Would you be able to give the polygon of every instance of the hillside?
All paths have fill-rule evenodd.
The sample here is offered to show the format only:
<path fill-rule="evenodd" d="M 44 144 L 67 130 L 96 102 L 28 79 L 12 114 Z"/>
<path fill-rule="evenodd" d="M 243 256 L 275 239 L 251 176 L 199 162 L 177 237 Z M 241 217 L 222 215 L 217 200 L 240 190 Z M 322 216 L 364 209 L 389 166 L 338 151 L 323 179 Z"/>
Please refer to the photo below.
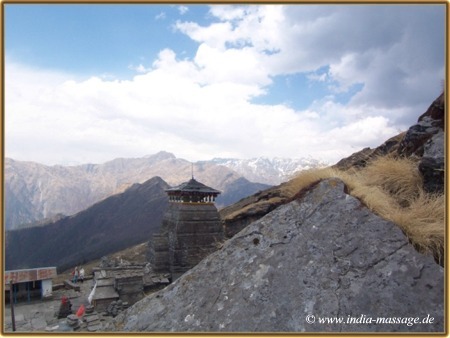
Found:
<path fill-rule="evenodd" d="M 82 264 L 105 255 L 124 249 L 142 242 L 150 238 L 151 234 L 159 229 L 164 212 L 168 204 L 168 199 L 164 190 L 170 186 L 159 177 L 155 177 L 142 184 L 135 184 L 122 193 L 110 197 L 75 215 L 44 226 L 26 229 L 7 231 L 5 237 L 5 261 L 7 270 L 36 267 L 37 266 L 57 266 L 59 270 Z"/>
<path fill-rule="evenodd" d="M 223 245 L 221 249 L 209 256 L 175 282 L 164 289 L 143 299 L 118 316 L 110 327 L 110 331 L 147 332 L 387 332 L 397 331 L 440 332 L 444 331 L 444 271 L 430 258 L 417 253 L 397 226 L 376 216 L 357 199 L 346 194 L 344 185 L 340 180 L 332 179 L 323 181 L 300 197 L 278 208 L 250 225 Z M 360 323 L 353 325 L 320 323 L 318 318 L 360 318 L 362 314 L 372 317 L 418 317 L 422 320 L 428 315 L 433 317 L 433 324 L 407 325 L 403 323 Z"/>
<path fill-rule="evenodd" d="M 107 329 L 111 331 L 140 332 L 409 332 L 444 332 L 444 270 L 437 262 L 444 266 L 445 215 L 444 210 L 444 102 L 441 95 L 410 129 L 375 149 L 368 148 L 345 159 L 332 168 L 308 171 L 285 183 L 248 197 L 222 210 L 221 215 L 231 239 L 168 287 L 143 299 L 119 315 Z M 366 319 L 384 318 L 380 323 L 362 321 Z"/>
<path fill-rule="evenodd" d="M 122 192 L 134 183 L 142 183 L 152 177 L 158 176 L 162 178 L 172 186 L 177 185 L 189 179 L 192 174 L 192 166 L 190 162 L 177 158 L 172 154 L 165 152 L 160 153 L 142 158 L 120 158 L 101 164 L 89 164 L 77 166 L 46 166 L 38 163 L 17 161 L 10 159 L 5 159 L 5 223 L 6 229 L 16 229 L 22 227 L 26 223 L 33 223 L 37 225 L 44 219 L 49 218 L 50 220 L 59 214 L 66 215 L 72 215 L 85 209 L 109 196 Z M 194 164 L 195 177 L 207 185 L 214 187 L 223 192 L 216 202 L 219 208 L 233 203 L 248 195 L 269 187 L 265 184 L 251 182 L 229 168 L 210 162 L 199 162 Z"/>

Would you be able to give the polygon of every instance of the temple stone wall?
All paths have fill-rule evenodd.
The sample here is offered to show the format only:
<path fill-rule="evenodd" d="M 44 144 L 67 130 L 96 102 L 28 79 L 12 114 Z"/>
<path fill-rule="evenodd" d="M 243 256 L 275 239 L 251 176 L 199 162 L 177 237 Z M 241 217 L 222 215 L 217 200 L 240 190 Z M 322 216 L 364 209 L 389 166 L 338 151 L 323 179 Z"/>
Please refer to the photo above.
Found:
<path fill-rule="evenodd" d="M 171 274 L 173 280 L 197 264 L 206 256 L 217 249 L 217 244 L 224 239 L 224 234 L 223 229 L 217 209 L 213 203 L 170 203 L 170 204 L 164 216 L 160 233 L 153 236 L 149 244 L 149 259 L 155 272 L 167 272 Z"/>
<path fill-rule="evenodd" d="M 166 233 L 160 234 L 162 233 L 154 234 L 148 244 L 148 261 L 151 263 L 152 269 L 155 273 L 166 273 L 170 271 L 169 256 L 168 236 L 166 231 Z"/>
<path fill-rule="evenodd" d="M 123 273 L 116 276 L 115 281 L 115 288 L 118 292 L 121 300 L 131 305 L 138 301 L 144 297 L 143 275 L 142 271 L 138 273 L 128 273 L 130 274 Z"/>

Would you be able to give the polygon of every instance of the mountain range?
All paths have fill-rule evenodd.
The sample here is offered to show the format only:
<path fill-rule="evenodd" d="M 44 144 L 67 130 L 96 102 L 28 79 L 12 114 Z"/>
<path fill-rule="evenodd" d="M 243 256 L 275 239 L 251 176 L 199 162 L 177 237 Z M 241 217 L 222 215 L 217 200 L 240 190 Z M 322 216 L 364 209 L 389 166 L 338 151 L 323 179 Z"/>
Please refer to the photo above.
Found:
<path fill-rule="evenodd" d="M 159 229 L 164 212 L 169 202 L 165 192 L 170 186 L 159 177 L 155 177 L 141 184 L 135 183 L 124 192 L 110 197 L 73 216 L 64 217 L 59 220 L 43 226 L 6 231 L 5 238 L 5 261 L 7 270 L 29 268 L 39 266 L 54 266 L 63 269 L 84 263 L 143 242 Z"/>
<path fill-rule="evenodd" d="M 329 165 L 329 163 L 310 157 L 297 159 L 281 158 L 276 158 L 259 157 L 250 159 L 215 158 L 210 162 L 225 166 L 235 171 L 252 182 L 258 182 L 273 185 L 278 185 L 294 177 L 296 173 L 305 170 L 319 168 Z"/>
<path fill-rule="evenodd" d="M 17 161 L 9 158 L 5 158 L 5 229 L 14 229 L 45 224 L 65 216 L 73 215 L 110 196 L 124 191 L 134 183 L 142 183 L 155 176 L 159 176 L 172 186 L 177 185 L 188 180 L 193 173 L 196 179 L 223 192 L 216 201 L 219 208 L 232 204 L 240 199 L 276 184 L 300 170 L 323 165 L 323 163 L 310 159 L 298 160 L 261 158 L 248 160 L 226 159 L 217 159 L 192 163 L 167 152 L 162 151 L 156 154 L 138 158 L 118 158 L 102 164 L 88 164 L 73 166 L 49 166 L 33 162 Z"/>

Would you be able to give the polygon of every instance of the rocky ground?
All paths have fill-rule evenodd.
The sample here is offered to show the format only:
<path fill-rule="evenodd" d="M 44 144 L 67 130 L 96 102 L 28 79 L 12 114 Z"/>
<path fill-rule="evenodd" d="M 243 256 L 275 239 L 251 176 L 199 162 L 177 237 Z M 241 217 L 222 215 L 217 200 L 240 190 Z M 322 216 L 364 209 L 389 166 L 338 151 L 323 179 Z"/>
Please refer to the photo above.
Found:
<path fill-rule="evenodd" d="M 37 300 L 26 302 L 20 302 L 14 305 L 15 322 L 16 326 L 16 332 L 69 332 L 74 330 L 68 323 L 67 318 L 58 319 L 58 314 L 61 304 L 61 300 L 64 296 L 68 297 L 72 305 L 72 312 L 76 312 L 82 304 L 88 305 L 87 298 L 93 286 L 93 280 L 88 280 L 83 283 L 77 283 L 80 287 L 80 291 L 62 289 L 54 291 L 52 299 L 43 301 Z M 12 332 L 12 326 L 11 309 L 10 304 L 6 304 L 4 314 L 4 332 Z M 101 312 L 96 320 L 95 327 L 92 324 L 91 327 L 100 330 L 108 322 L 113 318 Z M 88 323 L 83 318 L 96 318 L 91 315 L 84 315 L 81 319 L 79 331 L 88 331 Z"/>
<path fill-rule="evenodd" d="M 328 179 L 319 183 L 302 197 L 278 208 L 247 227 L 225 243 L 221 249 L 206 258 L 168 287 L 145 298 L 117 316 L 106 329 L 112 331 L 147 332 L 380 332 L 442 332 L 444 328 L 444 270 L 430 257 L 418 253 L 396 225 L 375 215 L 357 199 L 345 193 L 344 183 L 336 179 Z M 367 317 L 400 319 L 417 318 L 421 321 L 416 325 L 408 325 L 402 322 L 346 322 L 350 318 L 363 319 Z M 319 322 L 325 318 L 341 318 L 344 322 Z M 433 317 L 432 323 L 423 319 Z"/>

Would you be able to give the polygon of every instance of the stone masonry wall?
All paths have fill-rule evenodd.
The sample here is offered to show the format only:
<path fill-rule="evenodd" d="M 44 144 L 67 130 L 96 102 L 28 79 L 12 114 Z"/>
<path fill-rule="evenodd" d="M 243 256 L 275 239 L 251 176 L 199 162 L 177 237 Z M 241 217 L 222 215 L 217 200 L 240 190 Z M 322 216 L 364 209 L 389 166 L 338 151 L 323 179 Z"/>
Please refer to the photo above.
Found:
<path fill-rule="evenodd" d="M 220 216 L 214 204 L 194 203 L 171 203 L 164 216 L 160 233 L 153 236 L 152 242 L 149 246 L 149 256 L 152 267 L 155 272 L 170 272 L 173 280 L 197 264 L 210 253 L 216 250 L 218 242 L 222 241 L 224 237 L 223 228 L 220 220 Z"/>

